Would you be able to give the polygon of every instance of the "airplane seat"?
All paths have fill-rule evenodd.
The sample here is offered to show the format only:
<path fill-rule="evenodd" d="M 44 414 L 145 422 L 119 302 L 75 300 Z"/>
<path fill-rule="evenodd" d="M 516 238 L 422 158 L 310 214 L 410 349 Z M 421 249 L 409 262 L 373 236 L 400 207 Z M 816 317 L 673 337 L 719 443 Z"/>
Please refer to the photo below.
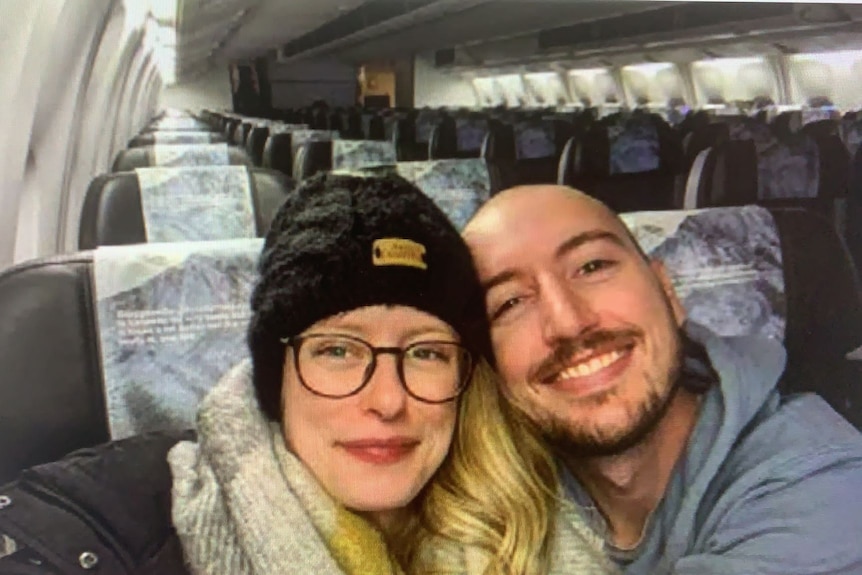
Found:
<path fill-rule="evenodd" d="M 816 140 L 817 139 L 833 136 L 839 136 L 840 128 L 840 123 L 834 120 L 826 119 L 813 121 L 802 126 L 801 133 L 809 136 Z"/>
<path fill-rule="evenodd" d="M 300 128 L 296 126 L 290 126 L 271 134 L 264 149 L 263 158 L 263 167 L 276 169 L 294 178 L 294 166 L 302 163 L 301 158 L 298 162 L 298 153 L 302 148 L 303 144 L 310 141 L 325 141 L 339 138 L 338 133 L 325 130 L 311 130 Z"/>
<path fill-rule="evenodd" d="M 811 391 L 820 394 L 842 415 L 858 428 L 862 428 L 862 388 L 858 385 L 862 378 L 862 365 L 854 353 L 862 343 L 862 309 L 858 271 L 844 241 L 837 232 L 831 220 L 808 210 L 796 208 L 772 209 L 780 234 L 787 289 L 788 324 L 785 345 L 788 351 L 788 363 L 782 387 L 786 393 Z"/>
<path fill-rule="evenodd" d="M 365 139 L 380 141 L 386 140 L 386 130 L 384 120 L 381 116 L 375 115 L 368 120 L 368 127 Z"/>
<path fill-rule="evenodd" d="M 851 159 L 855 158 L 855 155 L 862 142 L 862 122 L 858 121 L 856 115 L 851 116 L 847 115 L 842 121 L 840 127 L 840 136 L 848 151 Z"/>
<path fill-rule="evenodd" d="M 429 144 L 427 140 L 423 143 L 417 140 L 416 124 L 414 119 L 408 117 L 395 120 L 392 126 L 392 136 L 389 141 L 393 142 L 396 148 L 398 157 L 398 161 L 423 161 L 428 160 L 429 150 Z"/>
<path fill-rule="evenodd" d="M 333 140 L 328 141 L 314 141 L 303 143 L 297 153 L 297 157 L 293 167 L 294 176 L 297 181 L 301 181 L 310 177 L 321 171 L 327 171 L 331 169 L 332 159 L 332 150 Z"/>
<path fill-rule="evenodd" d="M 849 180 L 849 188 L 848 192 L 845 236 L 851 253 L 858 269 L 862 270 L 862 145 L 857 150 L 852 163 Z"/>
<path fill-rule="evenodd" d="M 616 213 L 673 209 L 677 200 L 676 174 L 671 167 L 674 162 L 662 162 L 661 143 L 656 129 L 648 123 L 639 121 L 609 126 L 600 123 L 593 127 L 580 142 L 573 143 L 562 156 L 558 177 L 558 183 L 575 187 L 600 200 Z"/>
<path fill-rule="evenodd" d="M 238 118 L 233 118 L 228 120 L 225 130 L 225 134 L 227 142 L 235 145 L 235 135 L 238 129 L 239 130 L 242 123 L 242 120 Z"/>
<path fill-rule="evenodd" d="M 757 159 L 753 141 L 747 140 L 741 141 L 726 141 L 701 151 L 690 169 L 686 183 L 685 196 L 674 204 L 677 209 L 693 209 L 713 207 L 743 206 L 757 203 L 758 178 Z"/>
<path fill-rule="evenodd" d="M 570 134 L 569 127 L 562 122 L 537 119 L 519 120 L 513 127 L 515 148 L 514 185 L 525 185 L 547 183 L 554 183 L 557 177 L 561 152 L 564 148 Z"/>
<path fill-rule="evenodd" d="M 243 147 L 244 143 L 243 141 L 244 133 L 244 126 L 248 124 L 248 119 L 243 118 L 238 120 L 235 125 L 228 143 L 234 146 Z"/>
<path fill-rule="evenodd" d="M 207 130 L 207 125 L 201 121 L 191 117 L 183 117 L 179 118 L 167 118 L 157 119 L 144 128 L 141 132 L 143 134 L 158 131 L 198 131 Z"/>
<path fill-rule="evenodd" d="M 329 129 L 333 131 L 338 132 L 341 137 L 346 137 L 346 127 L 342 120 L 342 114 L 341 110 L 336 110 L 329 113 L 327 117 L 327 122 Z"/>
<path fill-rule="evenodd" d="M 770 126 L 776 137 L 780 139 L 790 138 L 802 128 L 802 116 L 801 111 L 794 110 L 780 113 L 775 117 Z"/>
<path fill-rule="evenodd" d="M 261 123 L 259 120 L 247 120 L 242 122 L 241 127 L 241 141 L 239 144 L 239 146 L 245 149 L 249 136 L 251 132 L 254 127 Z"/>
<path fill-rule="evenodd" d="M 847 215 L 847 202 L 849 194 L 851 167 L 851 158 L 846 148 L 838 135 L 833 134 L 815 138 L 819 153 L 819 178 L 818 199 L 824 204 L 823 208 L 827 216 L 831 218 L 840 236 L 845 237 L 848 224 Z"/>
<path fill-rule="evenodd" d="M 310 141 L 302 145 L 297 155 L 297 160 L 294 167 L 294 173 L 297 180 L 301 180 L 311 177 L 319 172 L 335 170 L 353 170 L 381 166 L 391 166 L 397 163 L 397 153 L 394 143 L 368 140 L 343 140 L 338 139 L 326 141 Z"/>
<path fill-rule="evenodd" d="M 172 132 L 152 132 L 136 136 L 131 139 L 128 144 L 128 148 L 157 145 L 164 145 L 177 144 L 181 145 L 202 144 L 225 143 L 226 139 L 222 134 L 206 131 L 195 132 L 193 131 L 174 131 Z"/>
<path fill-rule="evenodd" d="M 83 203 L 79 229 L 78 250 L 87 250 L 102 246 L 111 246 L 157 242 L 211 240 L 263 236 L 268 229 L 272 219 L 288 193 L 294 188 L 293 182 L 282 174 L 272 170 L 239 166 L 195 168 L 146 168 L 97 177 L 90 183 Z"/>
<path fill-rule="evenodd" d="M 346 125 L 347 133 L 345 134 L 346 139 L 363 139 L 362 116 L 357 109 L 353 109 L 348 112 L 347 119 L 347 127 Z"/>
<path fill-rule="evenodd" d="M 489 120 L 481 114 L 471 114 L 465 117 L 460 117 L 455 120 L 455 148 L 453 157 L 464 158 L 474 158 L 480 156 L 483 143 L 489 131 Z"/>
<path fill-rule="evenodd" d="M 491 118 L 488 125 L 488 132 L 484 138 L 480 152 L 480 157 L 495 165 L 505 189 L 517 185 L 519 180 L 517 172 L 515 153 L 515 137 L 513 125 Z"/>
<path fill-rule="evenodd" d="M 290 177 L 293 177 L 292 132 L 277 132 L 271 133 L 267 140 L 263 151 L 262 162 L 262 167 L 276 170 Z"/>
<path fill-rule="evenodd" d="M 452 159 L 457 157 L 457 120 L 449 116 L 445 116 L 432 130 L 429 139 L 428 150 L 429 160 L 442 159 Z"/>
<path fill-rule="evenodd" d="M 263 124 L 258 124 L 252 128 L 248 137 L 245 148 L 248 155 L 255 166 L 261 167 L 263 163 L 263 152 L 270 134 L 270 126 Z"/>
<path fill-rule="evenodd" d="M 481 157 L 491 159 L 498 162 L 510 162 L 514 163 L 516 159 L 515 135 L 513 126 L 502 122 L 498 120 L 489 120 L 488 133 L 483 141 L 481 152 Z"/>
<path fill-rule="evenodd" d="M 100 383 L 97 339 L 93 335 L 96 329 L 89 275 L 90 255 L 84 252 L 22 263 L 0 272 L 0 362 L 4 374 L 0 381 L 0 431 L 3 437 L 15 439 L 0 442 L 0 484 L 6 483 L 26 467 L 58 459 L 67 453 L 83 446 L 97 445 L 109 439 L 104 416 L 104 398 Z"/>
<path fill-rule="evenodd" d="M 252 165 L 251 160 L 244 150 L 222 143 L 223 144 L 189 145 L 161 145 L 132 148 L 120 151 L 115 159 L 111 172 L 119 172 L 133 170 L 137 168 L 156 167 L 169 167 L 219 165 Z"/>
<path fill-rule="evenodd" d="M 836 181 L 832 176 L 821 173 L 821 165 L 828 162 L 831 166 L 832 161 L 821 157 L 820 148 L 816 142 L 810 138 L 796 134 L 781 140 L 775 139 L 765 145 L 756 142 L 758 162 L 758 203 L 765 206 L 784 207 L 802 207 L 821 214 L 830 219 L 834 218 L 834 200 L 827 194 L 832 192 L 823 187 L 822 181 L 828 186 Z"/>
<path fill-rule="evenodd" d="M 840 413 L 858 427 L 862 426 L 862 389 L 858 384 L 861 365 L 847 358 L 862 342 L 862 300 L 856 271 L 831 223 L 818 215 L 798 209 L 743 206 L 657 213 L 643 212 L 622 215 L 623 219 L 649 256 L 663 261 L 673 281 L 689 319 L 725 336 L 757 335 L 782 341 L 787 351 L 787 366 L 779 386 L 782 393 L 817 392 Z"/>
<path fill-rule="evenodd" d="M 0 485 L 10 481 L 24 468 L 56 460 L 72 451 L 151 431 L 192 429 L 198 402 L 226 371 L 247 357 L 245 341 L 251 292 L 262 242 L 261 238 L 223 242 L 196 242 L 113 247 L 24 262 L 0 272 L 0 365 L 4 374 L 0 380 L 0 436 L 15 439 L 0 442 Z"/>
<path fill-rule="evenodd" d="M 720 144 L 730 139 L 730 133 L 729 128 L 726 124 L 720 123 L 714 123 L 703 126 L 691 131 L 687 136 L 688 140 L 684 145 L 684 165 L 685 169 L 690 169 L 696 158 L 703 150 Z"/>
<path fill-rule="evenodd" d="M 457 229 L 461 230 L 484 202 L 501 190 L 498 172 L 490 167 L 486 159 L 476 158 L 474 159 L 450 159 L 413 162 L 400 162 L 395 165 L 395 169 L 398 174 L 411 182 L 434 201 L 449 218 Z"/>

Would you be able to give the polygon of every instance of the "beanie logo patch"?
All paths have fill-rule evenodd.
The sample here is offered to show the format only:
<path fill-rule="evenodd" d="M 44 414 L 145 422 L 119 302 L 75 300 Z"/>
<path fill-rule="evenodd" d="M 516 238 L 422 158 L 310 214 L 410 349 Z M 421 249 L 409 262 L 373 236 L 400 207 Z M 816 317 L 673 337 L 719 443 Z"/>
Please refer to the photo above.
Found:
<path fill-rule="evenodd" d="M 374 241 L 372 248 L 372 263 L 376 266 L 401 266 L 412 267 L 425 270 L 427 269 L 427 265 L 424 259 L 426 249 L 424 245 L 407 239 L 397 238 L 382 238 Z"/>

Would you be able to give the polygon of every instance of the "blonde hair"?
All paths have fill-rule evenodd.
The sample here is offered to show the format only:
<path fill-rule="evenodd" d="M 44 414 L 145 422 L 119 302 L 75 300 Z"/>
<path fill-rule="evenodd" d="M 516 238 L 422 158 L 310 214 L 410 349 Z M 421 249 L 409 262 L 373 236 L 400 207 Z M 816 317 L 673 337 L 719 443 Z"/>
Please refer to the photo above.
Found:
<path fill-rule="evenodd" d="M 483 575 L 540 575 L 549 572 L 557 502 L 557 469 L 552 455 L 542 442 L 535 427 L 502 397 L 495 372 L 483 360 L 477 367 L 469 386 L 460 400 L 458 419 L 451 449 L 444 463 L 414 503 L 415 511 L 396 533 L 388 534 L 390 549 L 408 574 L 462 573 L 464 569 L 464 553 L 437 552 L 441 548 L 465 549 L 485 562 Z"/>

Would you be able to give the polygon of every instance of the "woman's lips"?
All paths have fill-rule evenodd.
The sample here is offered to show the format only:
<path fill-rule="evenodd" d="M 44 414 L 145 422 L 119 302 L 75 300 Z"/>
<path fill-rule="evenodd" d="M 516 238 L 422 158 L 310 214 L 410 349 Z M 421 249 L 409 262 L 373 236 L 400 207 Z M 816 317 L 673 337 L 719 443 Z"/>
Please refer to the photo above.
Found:
<path fill-rule="evenodd" d="M 350 455 L 364 462 L 380 465 L 392 464 L 401 461 L 410 455 L 420 443 L 416 439 L 400 438 L 374 439 L 364 439 L 340 442 L 337 444 Z"/>

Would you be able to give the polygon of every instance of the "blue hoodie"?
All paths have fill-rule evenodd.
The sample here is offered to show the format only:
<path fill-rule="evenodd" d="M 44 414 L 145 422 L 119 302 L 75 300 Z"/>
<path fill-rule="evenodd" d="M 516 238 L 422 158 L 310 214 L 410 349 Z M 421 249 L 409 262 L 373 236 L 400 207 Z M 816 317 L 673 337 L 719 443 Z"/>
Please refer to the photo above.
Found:
<path fill-rule="evenodd" d="M 703 344 L 721 383 L 705 392 L 697 422 L 685 450 L 675 468 L 664 495 L 647 522 L 641 542 L 635 549 L 623 551 L 606 544 L 607 551 L 627 575 L 717 575 L 758 574 L 797 575 L 862 573 L 862 435 L 818 396 L 809 394 L 781 397 L 776 386 L 785 364 L 785 349 L 776 341 L 749 337 L 721 338 L 694 324 L 686 327 L 690 336 Z M 583 507 L 598 533 L 607 532 L 607 526 L 587 493 L 567 470 L 562 477 L 568 495 Z"/>

